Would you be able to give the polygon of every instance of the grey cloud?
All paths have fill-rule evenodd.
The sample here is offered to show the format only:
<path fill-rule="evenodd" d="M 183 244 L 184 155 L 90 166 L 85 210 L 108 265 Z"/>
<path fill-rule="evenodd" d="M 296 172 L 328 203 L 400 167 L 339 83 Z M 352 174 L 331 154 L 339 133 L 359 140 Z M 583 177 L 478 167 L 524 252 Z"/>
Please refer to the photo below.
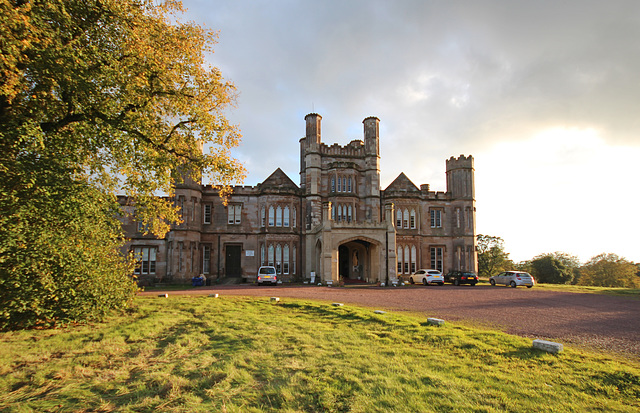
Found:
<path fill-rule="evenodd" d="M 212 60 L 240 89 L 239 107 L 230 115 L 243 129 L 244 141 L 241 153 L 251 164 L 249 183 L 262 181 L 278 166 L 297 181 L 297 141 L 304 133 L 304 114 L 315 111 L 323 115 L 323 136 L 326 143 L 345 143 L 360 136 L 362 119 L 370 115 L 380 116 L 386 134 L 383 138 L 383 180 L 389 182 L 407 165 L 425 165 L 413 181 L 442 180 L 442 166 L 446 157 L 475 151 L 491 143 L 533 133 L 544 126 L 594 127 L 601 130 L 604 137 L 614 143 L 636 144 L 640 109 L 639 61 L 640 3 L 633 1 L 392 1 L 223 1 L 215 2 L 188 0 L 189 17 L 220 32 L 220 41 Z"/>

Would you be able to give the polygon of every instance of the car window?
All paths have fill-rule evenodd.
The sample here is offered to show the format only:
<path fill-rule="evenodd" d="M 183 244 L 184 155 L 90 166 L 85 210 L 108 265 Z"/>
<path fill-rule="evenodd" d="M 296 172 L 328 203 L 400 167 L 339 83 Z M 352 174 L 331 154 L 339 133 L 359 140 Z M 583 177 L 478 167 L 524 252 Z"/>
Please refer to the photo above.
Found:
<path fill-rule="evenodd" d="M 260 274 L 275 274 L 275 269 L 273 268 L 261 268 L 260 270 Z"/>

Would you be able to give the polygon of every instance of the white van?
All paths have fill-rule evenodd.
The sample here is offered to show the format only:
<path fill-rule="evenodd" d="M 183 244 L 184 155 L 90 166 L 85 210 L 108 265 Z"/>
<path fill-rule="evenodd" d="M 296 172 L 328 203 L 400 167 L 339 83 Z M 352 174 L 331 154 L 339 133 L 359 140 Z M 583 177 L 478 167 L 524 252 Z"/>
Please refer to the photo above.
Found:
<path fill-rule="evenodd" d="M 261 285 L 265 283 L 270 283 L 276 285 L 278 280 L 277 279 L 276 268 L 272 266 L 261 266 L 258 271 L 257 278 L 257 285 Z"/>
<path fill-rule="evenodd" d="M 490 277 L 489 281 L 492 286 L 494 286 L 497 284 L 508 285 L 514 288 L 523 285 L 529 288 L 533 287 L 535 285 L 535 281 L 533 276 L 526 272 L 516 271 L 507 271 L 499 274 L 495 276 Z"/>

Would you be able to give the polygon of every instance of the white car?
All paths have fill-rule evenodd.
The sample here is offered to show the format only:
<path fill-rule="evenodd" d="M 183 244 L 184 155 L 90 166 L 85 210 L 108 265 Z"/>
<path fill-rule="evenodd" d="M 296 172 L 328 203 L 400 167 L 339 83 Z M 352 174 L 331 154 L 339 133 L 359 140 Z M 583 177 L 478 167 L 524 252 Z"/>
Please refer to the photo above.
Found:
<path fill-rule="evenodd" d="M 260 285 L 266 283 L 270 283 L 276 285 L 278 280 L 277 279 L 276 268 L 272 266 L 261 266 L 258 271 L 257 278 L 257 284 Z"/>
<path fill-rule="evenodd" d="M 526 272 L 518 271 L 507 271 L 499 274 L 495 276 L 490 277 L 489 281 L 492 286 L 494 286 L 497 284 L 508 285 L 514 288 L 525 285 L 528 289 L 535 285 L 535 281 L 533 276 Z"/>
<path fill-rule="evenodd" d="M 435 284 L 444 285 L 444 278 L 441 272 L 437 270 L 429 269 L 422 269 L 417 271 L 409 277 L 409 282 L 412 284 L 417 283 L 421 283 L 425 285 Z"/>

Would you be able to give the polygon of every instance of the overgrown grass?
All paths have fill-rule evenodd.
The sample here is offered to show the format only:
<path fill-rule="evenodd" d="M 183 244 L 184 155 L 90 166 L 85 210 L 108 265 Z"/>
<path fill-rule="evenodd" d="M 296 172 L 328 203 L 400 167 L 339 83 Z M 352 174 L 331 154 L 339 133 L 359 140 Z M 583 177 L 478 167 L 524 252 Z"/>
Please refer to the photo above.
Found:
<path fill-rule="evenodd" d="M 529 339 L 451 324 L 440 327 L 427 325 L 424 317 L 393 313 L 375 314 L 372 309 L 351 306 L 335 307 L 328 303 L 287 299 L 273 305 L 268 298 L 212 297 L 138 298 L 134 311 L 101 324 L 56 330 L 12 332 L 0 335 L 0 411 L 106 411 L 235 412 L 284 411 L 370 412 L 377 411 L 416 412 L 444 411 L 477 412 L 510 412 L 637 411 L 640 407 L 640 363 L 619 357 L 567 349 L 557 356 L 532 349 Z"/>

